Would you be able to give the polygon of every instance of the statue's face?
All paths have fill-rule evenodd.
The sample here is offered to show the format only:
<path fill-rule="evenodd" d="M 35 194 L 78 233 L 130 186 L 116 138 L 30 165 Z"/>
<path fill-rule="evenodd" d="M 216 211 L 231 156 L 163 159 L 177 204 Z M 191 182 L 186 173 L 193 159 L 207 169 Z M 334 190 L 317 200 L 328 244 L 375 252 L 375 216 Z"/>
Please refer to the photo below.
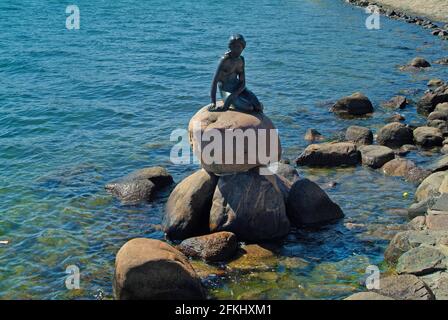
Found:
<path fill-rule="evenodd" d="M 243 45 L 240 42 L 236 41 L 235 41 L 229 47 L 233 55 L 237 57 L 240 56 L 244 49 Z"/>

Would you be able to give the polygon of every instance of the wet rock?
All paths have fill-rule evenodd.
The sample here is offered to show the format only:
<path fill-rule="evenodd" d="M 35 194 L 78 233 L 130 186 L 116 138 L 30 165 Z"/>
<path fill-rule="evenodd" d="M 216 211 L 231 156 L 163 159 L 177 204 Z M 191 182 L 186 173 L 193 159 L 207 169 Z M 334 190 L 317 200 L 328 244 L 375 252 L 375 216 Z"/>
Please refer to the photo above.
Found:
<path fill-rule="evenodd" d="M 417 102 L 417 111 L 423 114 L 427 114 L 431 112 L 435 109 L 437 105 L 443 103 L 448 102 L 448 85 L 443 85 L 433 90 L 428 90 L 421 99 Z"/>
<path fill-rule="evenodd" d="M 296 169 L 292 166 L 291 165 L 279 162 L 280 163 L 276 163 L 277 167 L 274 168 L 277 170 L 273 170 L 274 173 L 288 180 L 291 184 L 293 183 L 300 178 L 298 173 Z"/>
<path fill-rule="evenodd" d="M 448 155 L 445 155 L 440 158 L 434 163 L 430 166 L 431 171 L 434 172 L 443 171 L 448 170 Z"/>
<path fill-rule="evenodd" d="M 424 148 L 430 148 L 436 146 L 441 146 L 444 139 L 443 140 L 443 135 L 440 129 L 431 127 L 423 126 L 425 127 L 420 127 L 416 128 L 413 132 L 414 139 L 416 144 L 419 145 Z"/>
<path fill-rule="evenodd" d="M 397 276 L 392 276 L 381 279 L 380 289 L 374 291 L 380 294 L 386 296 L 393 298 L 397 300 L 434 300 L 434 296 L 430 289 L 426 286 L 424 282 L 420 280 L 417 276 L 413 275 L 399 275 Z"/>
<path fill-rule="evenodd" d="M 152 199 L 154 191 L 173 183 L 173 178 L 164 167 L 150 167 L 135 171 L 120 179 L 106 184 L 105 189 L 123 202 L 125 203 L 132 204 L 144 201 L 149 201 Z"/>
<path fill-rule="evenodd" d="M 446 58 L 442 58 L 435 61 L 434 63 L 444 65 L 448 65 L 448 57 L 444 57 Z"/>
<path fill-rule="evenodd" d="M 415 197 L 418 202 L 428 198 L 440 194 L 439 190 L 441 185 L 442 185 L 443 180 L 448 176 L 447 172 L 442 171 L 440 172 L 436 172 L 430 175 L 424 180 L 422 182 L 418 187 L 415 194 Z"/>
<path fill-rule="evenodd" d="M 444 81 L 440 79 L 432 79 L 428 81 L 427 86 L 432 87 L 438 87 L 444 84 Z"/>
<path fill-rule="evenodd" d="M 446 135 L 448 132 L 448 122 L 444 120 L 432 120 L 427 122 L 427 126 L 439 129 L 441 131 L 442 135 Z"/>
<path fill-rule="evenodd" d="M 396 113 L 391 116 L 387 118 L 385 122 L 389 123 L 405 121 L 405 117 L 403 115 Z"/>
<path fill-rule="evenodd" d="M 238 251 L 236 258 L 228 263 L 227 267 L 231 270 L 238 270 L 242 271 L 255 270 L 260 271 L 265 270 L 269 270 L 275 267 L 278 263 L 278 259 L 277 259 L 273 250 L 270 246 L 262 244 L 249 244 L 241 247 Z"/>
<path fill-rule="evenodd" d="M 297 165 L 320 166 L 327 166 L 331 167 L 345 165 L 350 166 L 357 165 L 361 159 L 359 151 L 357 149 L 355 144 L 348 142 L 331 142 L 329 143 L 313 144 L 308 146 L 304 151 L 296 160 Z"/>
<path fill-rule="evenodd" d="M 405 108 L 408 103 L 406 97 L 402 96 L 395 96 L 388 101 L 383 103 L 382 105 L 387 108 L 400 109 L 401 109 Z"/>
<path fill-rule="evenodd" d="M 414 145 L 408 144 L 406 144 L 400 147 L 400 148 L 395 150 L 396 154 L 400 156 L 403 156 L 408 154 L 409 152 L 418 150 L 418 147 Z"/>
<path fill-rule="evenodd" d="M 437 104 L 434 111 L 438 112 L 447 113 L 448 113 L 448 102 L 444 102 L 446 103 L 441 103 Z"/>
<path fill-rule="evenodd" d="M 442 212 L 437 214 L 433 213 L 427 215 L 426 218 L 426 225 L 429 230 L 442 231 L 448 231 L 448 212 Z"/>
<path fill-rule="evenodd" d="M 315 129 L 308 129 L 305 135 L 304 140 L 309 141 L 316 141 L 323 140 L 324 138 L 322 134 L 320 133 Z"/>
<path fill-rule="evenodd" d="M 431 246 L 448 244 L 448 231 L 436 231 L 428 230 L 418 231 L 410 230 L 397 233 L 391 241 L 385 252 L 384 256 L 386 261 L 393 264 L 397 263 L 401 255 L 408 251 L 421 245 Z"/>
<path fill-rule="evenodd" d="M 359 116 L 371 113 L 374 111 L 373 106 L 370 100 L 363 94 L 359 92 L 357 92 L 351 95 L 340 99 L 332 106 L 331 111 L 341 115 L 346 115 Z"/>
<path fill-rule="evenodd" d="M 428 121 L 437 120 L 441 120 L 448 121 L 448 110 L 446 111 L 434 111 L 429 114 L 428 117 L 427 116 Z"/>
<path fill-rule="evenodd" d="M 270 181 L 276 177 L 268 176 L 263 176 L 252 170 L 247 172 L 228 175 L 220 177 L 217 187 L 213 196 L 213 202 L 210 214 L 209 226 L 211 231 L 229 231 L 235 233 L 239 240 L 246 241 L 260 241 L 284 237 L 288 232 L 290 227 L 286 212 L 283 194 L 276 184 Z"/>
<path fill-rule="evenodd" d="M 418 68 L 426 68 L 431 67 L 431 65 L 428 61 L 421 57 L 417 57 L 410 61 L 409 65 Z"/>
<path fill-rule="evenodd" d="M 164 231 L 169 238 L 182 240 L 190 237 L 203 234 L 208 233 L 208 228 L 209 212 L 211 207 L 213 194 L 217 183 L 218 178 L 212 174 L 201 169 L 188 177 L 178 184 L 169 196 L 165 209 L 165 213 L 162 225 Z"/>
<path fill-rule="evenodd" d="M 190 257 L 203 259 L 208 262 L 214 262 L 227 261 L 235 255 L 238 248 L 238 244 L 237 237 L 232 232 L 217 232 L 210 234 L 186 239 L 182 241 L 178 248 L 181 252 Z"/>
<path fill-rule="evenodd" d="M 345 138 L 346 140 L 354 143 L 357 145 L 369 145 L 373 143 L 373 135 L 372 131 L 368 128 L 359 126 L 350 126 L 346 131 Z"/>
<path fill-rule="evenodd" d="M 344 299 L 345 300 L 393 300 L 395 299 L 373 292 L 360 292 L 358 293 L 352 294 L 352 295 Z"/>
<path fill-rule="evenodd" d="M 390 148 L 397 148 L 403 145 L 408 144 L 413 144 L 413 136 L 412 129 L 401 123 L 394 122 L 386 125 L 379 130 L 377 136 L 377 140 L 378 144 L 386 146 Z"/>
<path fill-rule="evenodd" d="M 418 216 L 414 218 L 413 218 L 408 224 L 410 230 L 420 231 L 421 230 L 425 230 L 426 228 L 426 217 L 424 216 Z"/>
<path fill-rule="evenodd" d="M 387 175 L 392 176 L 401 176 L 403 177 L 407 175 L 410 170 L 416 167 L 415 163 L 409 160 L 407 160 L 402 158 L 398 158 L 390 161 L 384 164 L 382 168 L 382 172 Z"/>
<path fill-rule="evenodd" d="M 428 246 L 418 246 L 420 247 L 413 248 L 401 255 L 398 261 L 396 270 L 400 274 L 413 274 L 419 276 L 446 269 L 445 255 L 441 253 L 438 249 Z"/>
<path fill-rule="evenodd" d="M 268 165 L 269 163 L 278 162 L 281 158 L 281 147 L 279 137 L 271 120 L 263 113 L 248 113 L 231 110 L 224 112 L 211 112 L 207 110 L 207 105 L 196 113 L 191 119 L 189 123 L 189 131 L 190 143 L 196 156 L 200 161 L 203 168 L 210 172 L 217 174 L 243 172 L 261 165 Z M 254 150 L 254 146 L 263 146 L 264 151 L 261 148 Z M 270 146 L 274 146 L 272 150 Z"/>
<path fill-rule="evenodd" d="M 200 280 L 184 255 L 173 247 L 159 240 L 138 238 L 129 241 L 118 251 L 115 262 L 114 289 L 114 294 L 116 299 L 125 300 L 150 300 L 167 299 L 171 300 L 204 299 L 206 295 L 202 287 Z"/>
<path fill-rule="evenodd" d="M 389 147 L 374 145 L 368 146 L 363 146 L 359 148 L 361 154 L 362 160 L 362 164 L 374 168 L 378 168 L 382 167 L 386 163 L 394 159 L 395 155 L 392 149 L 388 148 Z"/>
<path fill-rule="evenodd" d="M 431 290 L 435 296 L 436 301 L 437 300 L 448 300 L 448 273 L 446 272 L 436 272 L 431 274 L 420 277 Z"/>
<path fill-rule="evenodd" d="M 330 222 L 344 217 L 344 215 L 341 208 L 329 198 L 327 194 L 315 183 L 307 179 L 303 179 L 295 182 L 290 191 L 287 203 L 287 214 L 292 224 L 297 226 L 310 225 L 317 225 Z"/>

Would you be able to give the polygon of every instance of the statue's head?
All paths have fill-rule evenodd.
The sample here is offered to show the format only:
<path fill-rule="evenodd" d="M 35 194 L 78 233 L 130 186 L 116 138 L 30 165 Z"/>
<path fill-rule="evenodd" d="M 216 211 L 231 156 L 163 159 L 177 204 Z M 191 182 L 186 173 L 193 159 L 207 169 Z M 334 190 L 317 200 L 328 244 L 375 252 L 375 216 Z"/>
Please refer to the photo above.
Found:
<path fill-rule="evenodd" d="M 231 36 L 229 40 L 228 46 L 230 50 L 234 56 L 239 56 L 245 48 L 246 46 L 246 42 L 244 38 L 241 34 L 235 34 Z"/>

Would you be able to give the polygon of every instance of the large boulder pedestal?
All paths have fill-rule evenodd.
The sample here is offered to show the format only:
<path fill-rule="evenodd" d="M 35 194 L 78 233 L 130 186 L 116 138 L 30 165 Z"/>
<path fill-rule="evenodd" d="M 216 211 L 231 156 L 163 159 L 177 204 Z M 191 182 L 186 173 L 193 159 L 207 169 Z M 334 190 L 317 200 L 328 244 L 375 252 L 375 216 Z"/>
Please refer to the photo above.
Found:
<path fill-rule="evenodd" d="M 210 172 L 216 174 L 243 172 L 256 167 L 280 161 L 281 155 L 281 148 L 279 136 L 271 120 L 263 113 L 248 113 L 231 110 L 223 112 L 209 112 L 206 105 L 196 113 L 191 119 L 189 123 L 189 133 L 190 143 L 196 156 L 200 160 L 202 168 Z M 221 102 L 218 107 L 223 103 Z"/>

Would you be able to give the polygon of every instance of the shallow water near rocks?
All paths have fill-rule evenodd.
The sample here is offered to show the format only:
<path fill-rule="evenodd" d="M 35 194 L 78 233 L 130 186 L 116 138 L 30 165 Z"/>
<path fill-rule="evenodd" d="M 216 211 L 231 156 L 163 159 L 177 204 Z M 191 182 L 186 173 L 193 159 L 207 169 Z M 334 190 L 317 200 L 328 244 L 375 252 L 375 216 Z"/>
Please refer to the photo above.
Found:
<path fill-rule="evenodd" d="M 293 158 L 307 146 L 303 138 L 307 128 L 314 128 L 331 140 L 350 125 L 356 124 L 378 129 L 393 112 L 380 107 L 380 103 L 402 92 L 415 99 L 424 91 L 429 78 L 447 78 L 447 69 L 438 65 L 419 73 L 400 72 L 397 67 L 418 55 L 432 61 L 447 55 L 446 45 L 421 27 L 381 17 L 381 30 L 367 30 L 364 26 L 366 15 L 362 10 L 334 0 L 297 1 L 246 1 L 238 4 L 239 14 L 235 17 L 235 7 L 220 1 L 173 2 L 155 1 L 76 2 L 81 12 L 81 30 L 65 30 L 65 7 L 54 1 L 44 4 L 35 0 L 16 2 L 7 0 L 0 3 L 0 77 L 2 81 L 0 88 L 0 240 L 9 240 L 8 245 L 0 245 L 0 299 L 85 299 L 112 298 L 112 282 L 115 254 L 126 241 L 135 237 L 164 238 L 159 226 L 169 190 L 165 190 L 153 203 L 136 206 L 123 206 L 104 191 L 104 183 L 142 167 L 156 165 L 166 166 L 177 182 L 197 169 L 197 165 L 174 165 L 170 163 L 170 133 L 176 128 L 186 128 L 190 117 L 208 101 L 209 85 L 218 59 L 226 50 L 227 36 L 239 31 L 247 37 L 248 46 L 245 52 L 248 87 L 264 102 L 266 113 L 278 127 L 286 158 Z M 369 264 L 382 265 L 383 253 L 388 240 L 408 219 L 393 210 L 411 205 L 415 186 L 398 178 L 385 177 L 378 171 L 358 167 L 333 169 L 299 169 L 300 174 L 322 185 L 336 180 L 337 186 L 325 190 L 345 211 L 345 220 L 318 230 L 295 230 L 285 239 L 281 256 L 297 257 L 307 263 L 287 267 L 279 265 L 268 271 L 238 273 L 205 281 L 213 298 L 288 299 L 339 299 L 363 288 L 359 285 Z M 373 101 L 376 111 L 373 116 L 361 119 L 340 119 L 328 112 L 329 102 L 355 91 L 362 91 Z M 81 269 L 81 290 L 65 289 L 66 268 L 75 264 Z M 401 112 L 411 124 L 422 124 L 425 120 L 416 114 L 414 105 Z M 413 152 L 406 157 L 424 165 L 435 155 Z"/>

